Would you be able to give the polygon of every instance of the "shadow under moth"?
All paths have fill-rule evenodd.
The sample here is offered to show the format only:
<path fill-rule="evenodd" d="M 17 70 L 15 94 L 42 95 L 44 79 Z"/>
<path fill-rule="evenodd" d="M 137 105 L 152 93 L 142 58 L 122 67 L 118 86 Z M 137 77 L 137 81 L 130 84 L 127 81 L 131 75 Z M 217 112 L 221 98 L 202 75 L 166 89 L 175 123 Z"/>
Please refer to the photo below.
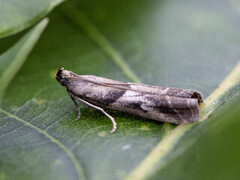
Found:
<path fill-rule="evenodd" d="M 113 117 L 108 114 L 103 108 L 110 109 L 133 114 L 139 116 L 149 119 L 177 124 L 181 124 L 195 122 L 199 117 L 199 105 L 203 100 L 202 94 L 196 91 L 185 89 L 154 86 L 142 84 L 118 81 L 91 75 L 78 75 L 61 67 L 56 74 L 56 78 L 61 85 L 65 86 L 68 93 L 78 110 L 78 115 L 76 119 L 77 121 L 80 117 L 80 107 L 76 100 L 80 101 L 86 105 L 98 110 L 107 116 L 113 122 L 113 126 L 111 133 L 115 132 L 117 128 L 117 125 Z"/>

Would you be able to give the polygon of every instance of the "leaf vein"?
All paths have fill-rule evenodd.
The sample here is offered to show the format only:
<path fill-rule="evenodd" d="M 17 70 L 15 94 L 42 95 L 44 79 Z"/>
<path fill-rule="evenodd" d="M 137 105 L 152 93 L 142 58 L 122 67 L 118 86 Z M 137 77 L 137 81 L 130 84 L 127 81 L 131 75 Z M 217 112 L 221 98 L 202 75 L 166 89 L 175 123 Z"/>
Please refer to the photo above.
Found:
<path fill-rule="evenodd" d="M 72 152 L 62 143 L 57 139 L 44 130 L 24 120 L 17 116 L 6 111 L 1 108 L 0 107 L 0 112 L 18 121 L 23 123 L 24 124 L 36 130 L 40 133 L 46 136 L 51 142 L 55 144 L 61 149 L 65 152 L 72 162 L 77 173 L 79 179 L 85 179 L 85 176 L 82 168 L 80 163 Z"/>
<path fill-rule="evenodd" d="M 180 125 L 173 130 L 163 138 L 138 166 L 130 172 L 128 176 L 124 179 L 126 180 L 135 179 L 142 180 L 140 179 L 145 179 L 151 175 L 153 167 L 157 164 L 159 164 L 159 166 L 158 170 L 162 169 L 166 163 L 164 159 L 164 158 L 169 151 L 173 149 L 175 145 L 187 131 L 194 127 L 196 124 L 207 119 L 210 114 L 216 109 L 219 104 L 214 103 L 219 98 L 224 95 L 225 92 L 240 82 L 240 61 L 236 66 L 229 74 L 219 86 L 206 100 L 200 107 L 201 115 L 199 121 L 200 122 L 192 123 L 193 124 Z"/>
<path fill-rule="evenodd" d="M 85 15 L 85 14 L 75 7 L 69 4 L 60 9 L 61 13 L 66 16 L 75 23 L 78 27 L 82 28 L 93 41 L 108 55 L 111 59 L 130 80 L 136 83 L 139 83 L 140 81 L 139 79 L 126 63 L 126 62 L 117 51 L 111 44 L 107 39 L 97 28 Z"/>

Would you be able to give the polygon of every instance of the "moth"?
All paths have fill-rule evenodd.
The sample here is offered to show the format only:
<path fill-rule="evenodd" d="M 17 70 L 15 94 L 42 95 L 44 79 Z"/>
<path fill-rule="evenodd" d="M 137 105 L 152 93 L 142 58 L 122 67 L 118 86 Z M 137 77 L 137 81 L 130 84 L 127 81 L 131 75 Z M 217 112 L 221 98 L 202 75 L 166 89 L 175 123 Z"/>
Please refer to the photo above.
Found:
<path fill-rule="evenodd" d="M 91 75 L 78 75 L 61 67 L 56 74 L 56 79 L 61 85 L 66 87 L 67 92 L 77 108 L 78 112 L 77 120 L 79 119 L 81 114 L 79 105 L 76 100 L 81 102 L 88 106 L 100 111 L 108 117 L 112 122 L 113 126 L 111 133 L 115 132 L 117 128 L 117 125 L 113 117 L 108 114 L 103 108 L 110 109 L 133 114 L 144 118 L 177 124 L 181 124 L 195 122 L 199 117 L 199 104 L 203 102 L 203 97 L 201 92 L 185 89 L 166 87 L 154 86 L 128 82 L 123 82 L 95 76 Z"/>

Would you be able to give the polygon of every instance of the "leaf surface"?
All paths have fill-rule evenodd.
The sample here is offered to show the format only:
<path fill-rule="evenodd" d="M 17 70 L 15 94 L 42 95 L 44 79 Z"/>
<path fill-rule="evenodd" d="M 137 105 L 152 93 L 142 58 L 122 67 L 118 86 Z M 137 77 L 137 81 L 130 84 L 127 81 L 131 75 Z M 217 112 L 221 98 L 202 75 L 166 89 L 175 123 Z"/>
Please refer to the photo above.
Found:
<path fill-rule="evenodd" d="M 49 16 L 51 22 L 26 62 L 21 69 L 8 84 L 0 108 L 0 177 L 7 179 L 59 179 L 121 179 L 134 177 L 134 172 L 139 172 L 137 168 L 143 164 L 143 170 L 140 179 L 148 178 L 167 177 L 169 173 L 180 175 L 188 172 L 182 170 L 182 164 L 189 163 L 188 149 L 194 149 L 192 145 L 200 145 L 204 147 L 205 131 L 210 132 L 218 119 L 222 118 L 221 122 L 236 115 L 236 111 L 229 111 L 229 116 L 222 117 L 216 109 L 223 108 L 233 101 L 234 97 L 238 97 L 239 67 L 238 63 L 240 55 L 239 13 L 231 3 L 224 0 L 198 1 L 190 2 L 186 0 L 182 1 L 123 1 L 117 2 L 106 0 L 102 1 L 73 1 L 64 3 Z M 123 81 L 141 82 L 148 84 L 193 89 L 201 91 L 206 99 L 211 94 L 213 101 L 207 100 L 201 108 L 204 121 L 193 124 L 184 128 L 170 124 L 153 121 L 114 111 L 106 111 L 115 118 L 119 129 L 113 134 L 108 133 L 112 127 L 110 120 L 102 114 L 81 104 L 81 120 L 75 121 L 77 110 L 63 87 L 59 85 L 55 79 L 55 73 L 60 66 L 79 74 L 90 74 Z M 164 149 L 163 154 L 150 163 L 151 171 L 148 171 L 145 161 L 159 145 Z M 226 87 L 213 92 L 226 77 L 231 77 L 230 85 L 222 84 Z M 176 165 L 176 169 L 171 171 L 171 164 L 182 155 L 187 159 L 180 159 Z M 237 121 L 234 120 L 216 127 L 220 129 Z M 0 46 L 4 47 L 8 39 L 0 40 Z M 167 142 L 167 148 L 162 146 L 162 142 Z M 191 177 L 198 173 L 193 170 Z M 211 117 L 216 112 L 216 117 Z M 199 136 L 194 136 L 197 131 Z"/>
<path fill-rule="evenodd" d="M 64 0 L 42 0 L 38 1 L 34 0 L 26 0 L 22 1 L 14 0 L 0 0 L 0 38 L 14 34 L 22 30 L 27 28 L 35 23 L 41 19 L 47 14 L 57 5 L 63 1 Z"/>
<path fill-rule="evenodd" d="M 48 22 L 48 19 L 44 19 L 35 27 L 29 32 L 20 40 L 8 51 L 4 53 L 0 56 L 0 65 L 1 63 L 0 72 L 0 85 L 1 83 L 0 91 L 0 95 L 3 95 L 4 91 L 7 87 L 8 85 L 17 73 L 18 71 L 24 63 L 27 57 L 31 51 L 35 44 L 39 38 L 42 32 L 46 26 Z"/>

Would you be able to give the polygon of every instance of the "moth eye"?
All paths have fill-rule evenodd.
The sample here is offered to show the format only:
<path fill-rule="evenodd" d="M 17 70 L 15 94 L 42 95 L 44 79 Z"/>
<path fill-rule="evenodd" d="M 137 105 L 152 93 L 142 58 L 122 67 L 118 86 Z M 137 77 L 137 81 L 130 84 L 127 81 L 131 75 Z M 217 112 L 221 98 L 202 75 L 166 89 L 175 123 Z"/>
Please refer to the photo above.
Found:
<path fill-rule="evenodd" d="M 61 76 L 62 72 L 61 68 L 60 68 L 57 73 L 56 76 L 59 77 Z"/>

